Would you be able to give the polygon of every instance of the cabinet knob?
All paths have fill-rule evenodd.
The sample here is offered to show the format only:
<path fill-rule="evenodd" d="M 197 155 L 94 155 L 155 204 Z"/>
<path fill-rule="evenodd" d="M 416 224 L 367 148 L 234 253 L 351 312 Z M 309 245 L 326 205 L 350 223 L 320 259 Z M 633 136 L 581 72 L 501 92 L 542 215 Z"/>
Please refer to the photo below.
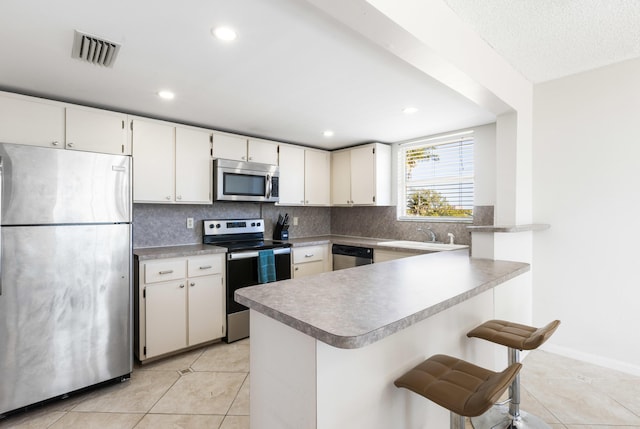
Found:
<path fill-rule="evenodd" d="M 246 160 L 246 156 L 242 156 L 241 158 L 242 160 Z"/>
<path fill-rule="evenodd" d="M 53 141 L 52 144 L 54 146 L 56 146 L 60 143 L 57 141 Z"/>
<path fill-rule="evenodd" d="M 175 198 L 178 200 L 181 200 L 182 199 L 181 195 L 179 195 Z"/>
<path fill-rule="evenodd" d="M 194 287 L 195 286 L 195 282 L 191 282 L 190 285 L 192 287 Z"/>
<path fill-rule="evenodd" d="M 171 200 L 171 196 L 166 196 L 166 200 L 170 200 L 169 201 Z"/>
<path fill-rule="evenodd" d="M 251 157 L 250 157 L 248 158 L 250 162 L 253 158 Z"/>
<path fill-rule="evenodd" d="M 308 204 L 310 202 L 307 200 L 306 199 L 305 204 Z"/>
<path fill-rule="evenodd" d="M 186 286 L 184 284 L 180 284 L 179 286 L 180 288 L 184 288 Z"/>
<path fill-rule="evenodd" d="M 298 271 L 299 269 L 299 267 L 295 267 L 294 270 L 294 271 Z"/>
<path fill-rule="evenodd" d="M 68 145 L 67 146 L 71 148 L 74 147 L 74 143 L 70 142 L 66 144 Z"/>

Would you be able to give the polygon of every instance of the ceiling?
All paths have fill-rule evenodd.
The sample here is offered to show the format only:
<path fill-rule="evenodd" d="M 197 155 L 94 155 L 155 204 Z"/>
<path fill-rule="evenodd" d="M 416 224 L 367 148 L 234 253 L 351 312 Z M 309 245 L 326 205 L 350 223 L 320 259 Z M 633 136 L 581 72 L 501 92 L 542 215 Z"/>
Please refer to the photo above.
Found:
<path fill-rule="evenodd" d="M 0 17 L 0 89 L 35 95 L 254 136 L 331 149 L 370 141 L 393 142 L 494 122 L 495 116 L 315 9 L 311 4 L 298 0 L 159 0 L 149 1 L 112 0 L 108 2 L 92 0 L 3 0 Z M 561 17 L 576 11 L 561 4 L 593 4 L 608 12 L 610 3 L 627 4 L 626 14 L 610 12 L 603 20 L 637 18 L 639 1 L 605 0 L 532 0 L 515 2 L 511 0 L 446 0 L 450 6 L 531 81 L 544 80 L 639 55 L 637 39 L 611 52 L 615 36 L 638 37 L 638 28 L 624 28 L 625 33 L 616 32 L 603 44 L 578 43 L 585 52 L 606 50 L 609 54 L 595 62 L 586 54 L 554 69 L 564 51 L 544 49 L 531 41 L 555 26 L 533 20 L 549 19 L 549 15 L 539 11 L 541 1 L 553 7 L 553 18 L 580 26 L 582 15 L 564 21 Z M 70 56 L 75 29 L 122 44 L 114 66 L 108 68 L 85 63 Z M 238 32 L 237 40 L 229 44 L 211 37 L 212 27 L 231 24 Z M 156 92 L 168 88 L 176 94 L 172 101 L 160 99 Z M 419 109 L 411 115 L 402 113 L 405 106 Z M 566 34 L 551 31 L 558 44 Z M 334 130 L 333 138 L 323 137 L 323 130 Z M 521 34 L 515 30 L 534 28 Z M 610 28 L 601 23 L 597 29 Z"/>

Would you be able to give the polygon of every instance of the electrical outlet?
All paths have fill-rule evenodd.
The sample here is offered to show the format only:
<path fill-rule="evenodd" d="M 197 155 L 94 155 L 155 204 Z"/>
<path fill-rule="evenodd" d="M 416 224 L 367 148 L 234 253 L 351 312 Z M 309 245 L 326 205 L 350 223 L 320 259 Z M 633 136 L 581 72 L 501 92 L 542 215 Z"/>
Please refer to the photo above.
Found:
<path fill-rule="evenodd" d="M 298 221 L 299 221 L 298 217 L 293 217 L 293 226 L 297 226 L 298 225 Z"/>
<path fill-rule="evenodd" d="M 194 227 L 194 218 L 189 217 L 186 221 L 186 225 L 187 229 L 193 229 Z"/>

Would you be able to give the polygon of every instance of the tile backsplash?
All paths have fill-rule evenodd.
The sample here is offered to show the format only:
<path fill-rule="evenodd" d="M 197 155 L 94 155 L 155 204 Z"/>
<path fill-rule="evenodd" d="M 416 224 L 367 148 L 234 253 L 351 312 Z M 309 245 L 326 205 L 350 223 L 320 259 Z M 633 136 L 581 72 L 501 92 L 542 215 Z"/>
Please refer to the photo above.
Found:
<path fill-rule="evenodd" d="M 291 225 L 289 232 L 292 238 L 332 234 L 370 237 L 376 238 L 412 240 L 424 241 L 428 236 L 417 229 L 429 227 L 435 232 L 438 241 L 447 241 L 447 233 L 453 233 L 457 244 L 470 244 L 470 235 L 466 228 L 466 223 L 403 222 L 396 220 L 396 207 L 288 207 L 271 204 L 222 202 L 208 205 L 133 204 L 133 248 L 194 244 L 202 243 L 202 219 L 248 218 L 256 217 L 265 219 L 265 237 L 271 238 L 278 215 L 288 213 L 292 224 L 294 216 L 298 218 L 298 226 Z M 474 225 L 493 225 L 493 206 L 475 206 L 474 211 Z M 194 218 L 194 229 L 187 229 L 187 221 L 189 217 Z"/>

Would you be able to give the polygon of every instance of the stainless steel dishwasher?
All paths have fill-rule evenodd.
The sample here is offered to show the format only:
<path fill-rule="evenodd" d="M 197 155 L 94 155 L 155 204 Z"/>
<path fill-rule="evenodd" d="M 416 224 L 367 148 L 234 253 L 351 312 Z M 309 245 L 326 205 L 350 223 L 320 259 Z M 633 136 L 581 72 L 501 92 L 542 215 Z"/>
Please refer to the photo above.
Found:
<path fill-rule="evenodd" d="M 332 247 L 333 263 L 333 271 L 337 270 L 359 266 L 373 263 L 373 249 L 371 248 L 355 246 L 334 244 Z"/>

